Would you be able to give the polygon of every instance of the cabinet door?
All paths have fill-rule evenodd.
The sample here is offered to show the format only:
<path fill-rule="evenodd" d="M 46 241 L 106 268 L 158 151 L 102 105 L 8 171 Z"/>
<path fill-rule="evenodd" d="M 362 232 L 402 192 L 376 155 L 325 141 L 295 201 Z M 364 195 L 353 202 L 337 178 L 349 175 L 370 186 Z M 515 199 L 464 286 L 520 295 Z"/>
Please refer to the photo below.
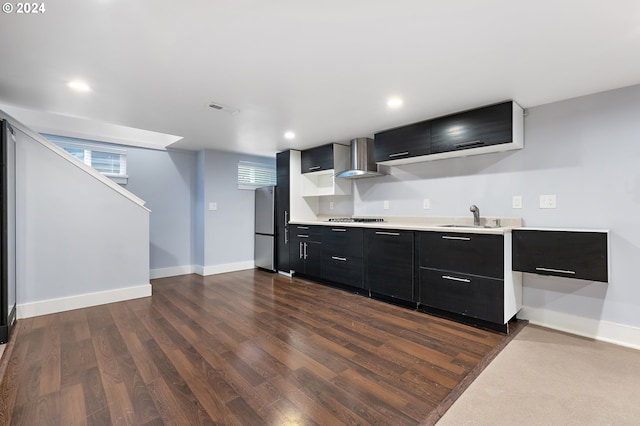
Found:
<path fill-rule="evenodd" d="M 374 158 L 376 162 L 381 162 L 425 155 L 430 153 L 430 121 L 421 122 L 397 128 L 388 130 L 375 134 L 374 151 Z"/>
<path fill-rule="evenodd" d="M 305 246 L 303 246 L 307 243 L 308 237 L 303 235 L 296 235 L 294 232 L 290 241 L 289 248 L 290 270 L 294 271 L 298 273 L 305 273 L 305 259 L 304 261 Z"/>
<path fill-rule="evenodd" d="M 512 101 L 460 113 L 432 120 L 431 125 L 431 153 L 437 153 L 481 147 L 512 142 L 512 126 L 513 122 Z"/>
<path fill-rule="evenodd" d="M 308 241 L 305 247 L 303 247 L 303 256 L 305 256 L 305 273 L 310 276 L 320 278 L 321 276 L 321 243 L 318 241 Z"/>
<path fill-rule="evenodd" d="M 502 235 L 465 233 L 427 232 L 420 232 L 418 237 L 419 257 L 419 266 L 459 272 L 502 279 L 504 275 L 504 239 Z"/>
<path fill-rule="evenodd" d="M 333 147 L 333 143 L 302 151 L 301 154 L 301 172 L 304 173 L 314 172 L 324 170 L 329 170 L 334 168 Z"/>
<path fill-rule="evenodd" d="M 608 282 L 608 234 L 604 232 L 529 230 L 513 230 L 513 270 L 532 273 L 604 282 Z"/>
<path fill-rule="evenodd" d="M 365 265 L 365 287 L 371 291 L 383 295 L 408 301 L 415 301 L 414 292 L 414 231 L 379 230 L 368 229 L 364 231 Z"/>
<path fill-rule="evenodd" d="M 290 271 L 289 248 L 289 243 L 290 237 L 288 224 L 290 209 L 290 150 L 276 154 L 276 174 L 277 178 L 276 195 L 276 243 L 277 269 L 288 273 Z"/>
<path fill-rule="evenodd" d="M 497 323 L 504 323 L 504 282 L 501 280 L 428 268 L 420 268 L 420 278 L 419 297 L 420 303 L 432 307 Z"/>
<path fill-rule="evenodd" d="M 363 288 L 363 229 L 357 228 L 334 226 L 328 226 L 322 228 L 322 247 L 321 278 L 338 283 L 360 288 Z"/>

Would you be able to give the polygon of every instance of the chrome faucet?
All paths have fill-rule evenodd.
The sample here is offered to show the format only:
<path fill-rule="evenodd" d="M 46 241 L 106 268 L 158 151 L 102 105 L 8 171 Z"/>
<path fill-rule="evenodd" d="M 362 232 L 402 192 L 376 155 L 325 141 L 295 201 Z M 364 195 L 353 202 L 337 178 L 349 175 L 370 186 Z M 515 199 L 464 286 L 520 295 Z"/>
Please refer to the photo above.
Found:
<path fill-rule="evenodd" d="M 470 208 L 470 210 L 473 214 L 474 220 L 473 225 L 475 226 L 479 226 L 480 224 L 480 213 L 479 208 L 475 205 L 471 205 Z"/>

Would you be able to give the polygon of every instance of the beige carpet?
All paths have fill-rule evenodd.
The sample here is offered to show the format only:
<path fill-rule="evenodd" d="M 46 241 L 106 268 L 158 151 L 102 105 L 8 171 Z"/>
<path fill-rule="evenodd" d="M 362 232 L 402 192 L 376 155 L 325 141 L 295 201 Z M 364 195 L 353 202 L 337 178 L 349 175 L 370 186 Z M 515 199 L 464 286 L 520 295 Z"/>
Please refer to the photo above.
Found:
<path fill-rule="evenodd" d="M 640 425 L 640 351 L 580 337 L 528 324 L 479 376 L 438 422 L 438 426 L 458 425 Z"/>

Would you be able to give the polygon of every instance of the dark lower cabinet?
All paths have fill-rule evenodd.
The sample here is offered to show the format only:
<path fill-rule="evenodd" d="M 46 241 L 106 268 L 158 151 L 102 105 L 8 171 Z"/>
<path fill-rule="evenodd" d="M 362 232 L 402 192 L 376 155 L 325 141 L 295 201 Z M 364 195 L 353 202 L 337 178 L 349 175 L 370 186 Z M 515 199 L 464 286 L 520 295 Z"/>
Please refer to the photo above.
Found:
<path fill-rule="evenodd" d="M 320 277 L 321 271 L 321 234 L 318 226 L 290 225 L 291 238 L 290 243 L 290 267 L 294 272 L 308 275 L 312 277 Z"/>
<path fill-rule="evenodd" d="M 420 277 L 419 300 L 421 304 L 458 314 L 472 317 L 495 323 L 503 323 L 504 293 L 504 284 L 503 280 L 449 271 L 420 267 Z"/>
<path fill-rule="evenodd" d="M 365 229 L 364 234 L 364 249 L 365 255 L 364 286 L 373 293 L 405 301 L 416 301 L 414 286 L 414 231 L 403 231 L 375 229 Z"/>
<path fill-rule="evenodd" d="M 352 227 L 327 226 L 322 228 L 322 245 L 321 278 L 325 280 L 358 288 L 364 288 L 363 277 L 363 229 Z"/>

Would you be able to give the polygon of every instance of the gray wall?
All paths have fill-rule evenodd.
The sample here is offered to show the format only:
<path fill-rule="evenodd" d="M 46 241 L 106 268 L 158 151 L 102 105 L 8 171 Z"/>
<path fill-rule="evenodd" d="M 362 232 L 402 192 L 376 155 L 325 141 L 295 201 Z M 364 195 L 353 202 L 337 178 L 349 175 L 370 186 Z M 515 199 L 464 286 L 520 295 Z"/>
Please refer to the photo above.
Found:
<path fill-rule="evenodd" d="M 469 204 L 478 204 L 482 215 L 523 217 L 526 226 L 610 229 L 611 282 L 606 284 L 524 274 L 524 305 L 587 318 L 640 327 L 640 290 L 635 263 L 640 259 L 640 227 L 637 222 L 640 212 L 640 85 L 531 108 L 525 120 L 525 148 L 519 151 L 442 160 L 389 168 L 391 175 L 378 178 L 357 180 L 354 189 L 354 215 L 436 216 L 469 216 Z M 557 209 L 538 209 L 539 194 L 557 194 Z M 511 195 L 523 195 L 523 209 L 511 209 Z M 432 209 L 422 210 L 423 198 L 430 198 Z M 390 210 L 383 210 L 383 200 L 390 200 Z M 321 211 L 327 212 L 324 200 Z"/>
<path fill-rule="evenodd" d="M 197 177 L 196 173 L 197 153 L 192 151 L 172 150 L 164 151 L 127 147 L 127 170 L 129 178 L 125 188 L 145 201 L 145 206 L 151 210 L 150 219 L 150 270 L 180 267 L 190 267 L 194 264 L 195 242 L 195 222 L 193 218 L 196 211 L 196 187 Z"/>
<path fill-rule="evenodd" d="M 147 210 L 85 172 L 58 154 L 16 129 L 17 153 L 17 239 L 18 305 L 27 303 L 127 288 L 149 284 L 149 214 Z"/>

